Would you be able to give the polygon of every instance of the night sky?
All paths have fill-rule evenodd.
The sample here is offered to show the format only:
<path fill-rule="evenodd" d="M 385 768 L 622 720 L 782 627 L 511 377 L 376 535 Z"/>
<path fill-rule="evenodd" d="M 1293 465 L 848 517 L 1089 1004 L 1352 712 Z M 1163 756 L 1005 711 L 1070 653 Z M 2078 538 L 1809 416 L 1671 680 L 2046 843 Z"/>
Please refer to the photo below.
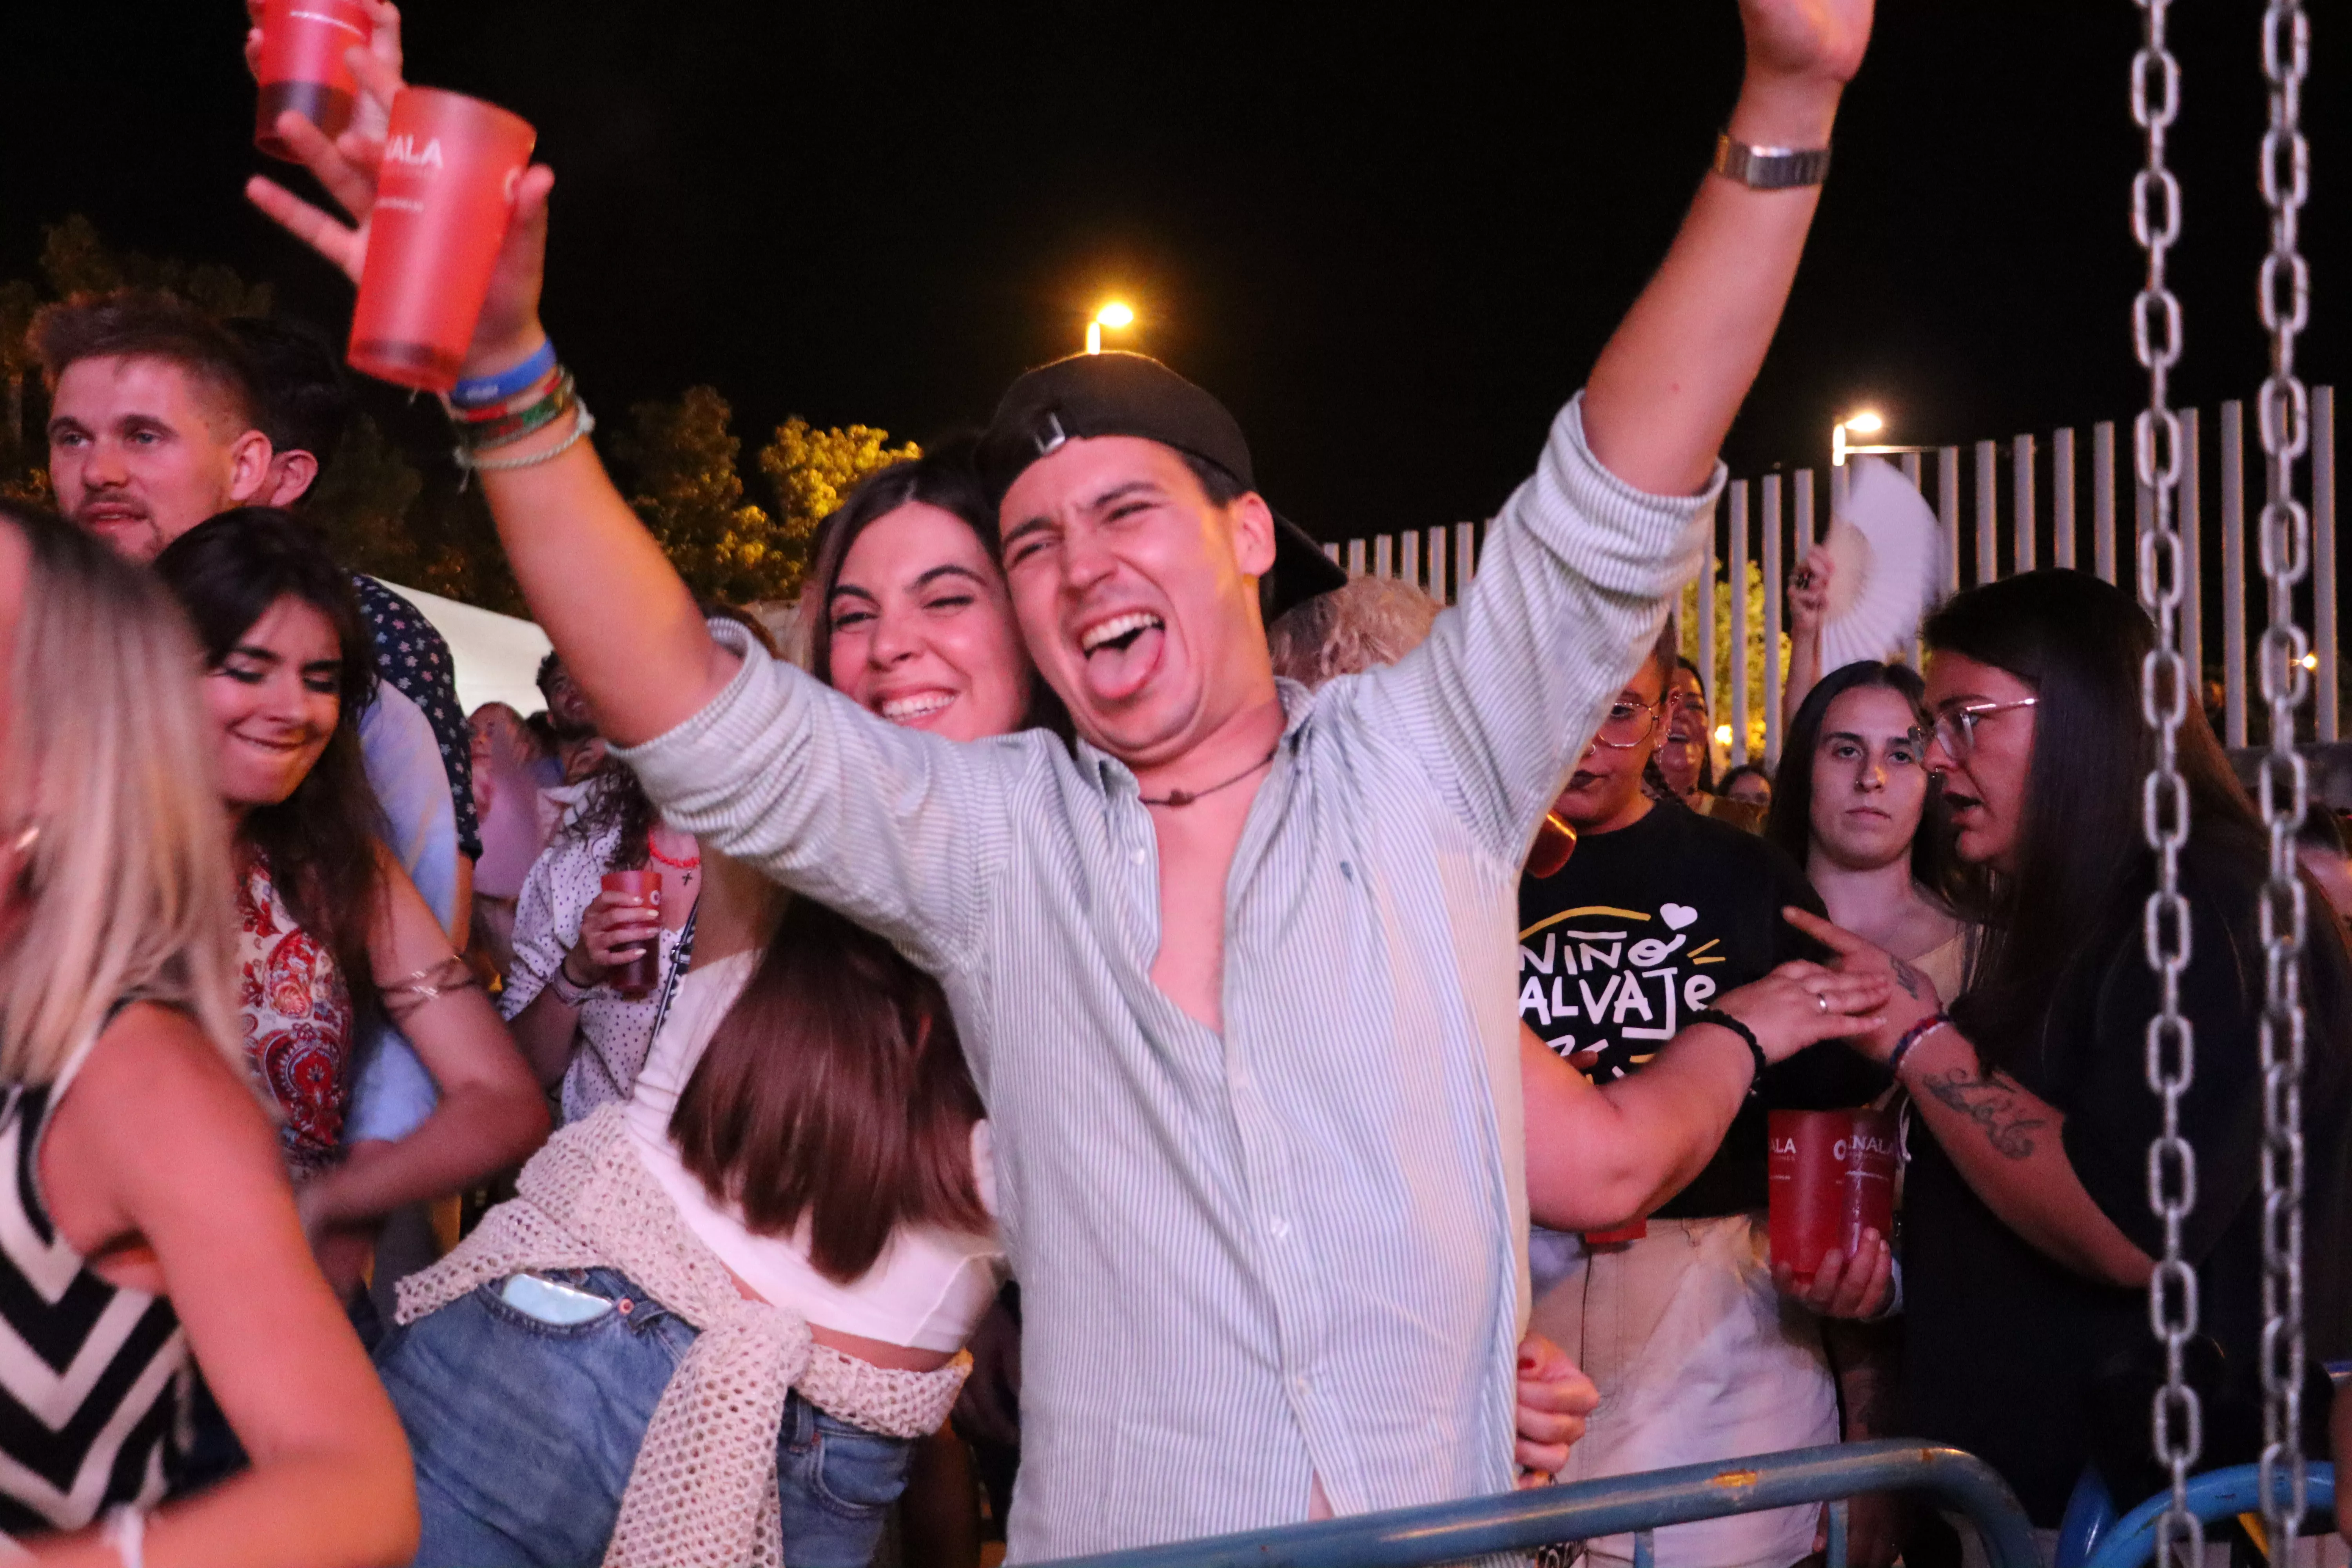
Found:
<path fill-rule="evenodd" d="M 1159 354 L 1229 401 L 1250 435 L 1269 498 L 1326 538 L 1488 514 L 1528 468 L 1545 430 L 1667 243 L 1736 92 L 1741 38 L 1730 0 L 1426 6 L 974 5 L 938 8 L 626 0 L 419 0 L 407 11 L 411 79 L 490 97 L 533 120 L 558 179 L 548 321 L 590 400 L 610 410 L 708 381 L 732 400 L 748 452 L 787 413 L 921 437 L 982 417 L 1012 374 L 1077 346 L 1092 307 L 1116 292 L 1141 311 L 1139 331 L 1110 341 Z M 2125 313 L 2140 263 L 2126 226 L 2126 183 L 2139 154 L 2126 93 L 2138 12 L 2125 0 L 1892 0 L 1838 128 L 1838 161 L 1790 316 L 1727 451 L 1737 473 L 1822 463 L 1831 419 L 1866 400 L 1890 414 L 1892 440 L 1958 442 L 2127 415 L 2142 394 Z M 15 1 L 0 7 L 0 275 L 30 272 L 42 223 L 81 210 L 118 244 L 231 265 L 278 284 L 281 308 L 341 329 L 349 289 L 243 205 L 238 185 L 257 167 L 237 0 Z M 2202 0 L 2175 7 L 2187 99 L 2175 138 L 2188 205 L 2178 267 L 2189 326 L 2180 402 L 2252 395 L 2263 365 L 2252 277 L 2265 237 L 2253 173 L 2263 110 L 2255 3 Z M 2303 364 L 2315 382 L 2343 374 L 2352 16 L 2322 5 L 2306 119 L 2315 173 L 2305 237 L 2315 293 Z"/>

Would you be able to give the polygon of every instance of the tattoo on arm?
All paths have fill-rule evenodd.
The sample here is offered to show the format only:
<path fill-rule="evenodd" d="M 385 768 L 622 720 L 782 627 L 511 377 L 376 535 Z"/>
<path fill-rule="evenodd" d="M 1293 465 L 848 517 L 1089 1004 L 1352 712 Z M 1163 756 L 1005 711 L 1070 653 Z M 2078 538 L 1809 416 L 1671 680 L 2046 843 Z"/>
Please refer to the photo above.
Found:
<path fill-rule="evenodd" d="M 1978 1124 L 1993 1151 L 2014 1162 L 2032 1156 L 2036 1146 L 2031 1133 L 2048 1125 L 2046 1120 L 2033 1115 L 2020 1102 L 2023 1089 L 2000 1071 L 1972 1078 L 1964 1068 L 1955 1068 L 1944 1073 L 1927 1077 L 1921 1086 L 1938 1102 Z"/>

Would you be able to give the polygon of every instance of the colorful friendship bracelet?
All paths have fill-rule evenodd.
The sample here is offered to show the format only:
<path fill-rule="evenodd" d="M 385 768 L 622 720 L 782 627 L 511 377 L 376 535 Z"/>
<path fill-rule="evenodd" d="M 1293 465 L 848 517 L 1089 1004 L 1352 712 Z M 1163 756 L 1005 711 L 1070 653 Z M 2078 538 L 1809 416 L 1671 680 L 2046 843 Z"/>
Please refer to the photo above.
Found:
<path fill-rule="evenodd" d="M 443 401 L 446 412 L 454 423 L 468 426 L 497 423 L 528 409 L 546 395 L 549 389 L 566 374 L 560 366 L 553 366 L 512 397 L 497 403 L 472 407 L 461 407 L 445 397 Z"/>
<path fill-rule="evenodd" d="M 562 456 L 592 433 L 597 423 L 583 401 L 575 398 L 568 405 L 576 413 L 573 427 L 564 439 L 545 450 L 521 457 L 503 459 L 485 459 L 464 447 L 457 448 L 454 455 L 457 463 L 468 479 L 472 472 L 503 472 L 522 469 L 550 462 Z"/>
<path fill-rule="evenodd" d="M 541 398 L 520 411 L 488 419 L 461 421 L 457 428 L 463 447 L 476 453 L 511 444 L 551 424 L 576 401 L 576 384 L 568 372 L 562 372 Z"/>

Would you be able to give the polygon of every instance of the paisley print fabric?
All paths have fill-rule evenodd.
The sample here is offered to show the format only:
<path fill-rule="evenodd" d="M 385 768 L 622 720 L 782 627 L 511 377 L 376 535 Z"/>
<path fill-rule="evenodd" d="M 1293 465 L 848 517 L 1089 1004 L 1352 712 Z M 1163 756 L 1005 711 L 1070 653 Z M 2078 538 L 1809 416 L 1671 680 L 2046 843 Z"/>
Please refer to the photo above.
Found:
<path fill-rule="evenodd" d="M 331 952 L 295 922 L 264 868 L 256 864 L 237 888 L 240 973 L 239 1000 L 248 1066 L 281 1113 L 281 1144 L 297 1180 L 332 1164 L 338 1154 L 350 1091 L 352 1012 L 349 991 Z"/>

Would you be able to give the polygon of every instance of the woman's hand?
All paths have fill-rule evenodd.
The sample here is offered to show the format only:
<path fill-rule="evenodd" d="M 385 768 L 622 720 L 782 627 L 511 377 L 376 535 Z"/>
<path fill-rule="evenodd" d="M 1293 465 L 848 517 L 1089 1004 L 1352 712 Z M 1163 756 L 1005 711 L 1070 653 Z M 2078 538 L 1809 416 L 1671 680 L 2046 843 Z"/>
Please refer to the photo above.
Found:
<path fill-rule="evenodd" d="M 1522 1340 L 1518 1351 L 1517 1396 L 1517 1458 L 1522 1471 L 1518 1485 L 1523 1489 L 1549 1484 L 1566 1463 L 1570 1449 L 1585 1434 L 1585 1418 L 1599 1404 L 1598 1389 L 1556 1344 L 1531 1330 Z"/>
<path fill-rule="evenodd" d="M 1867 1030 L 1856 1030 L 1848 1042 L 1869 1059 L 1885 1062 L 1906 1029 L 1942 1010 L 1943 1003 L 1932 981 L 1914 966 L 1884 952 L 1861 937 L 1802 909 L 1788 906 L 1781 913 L 1792 925 L 1833 951 L 1831 966 L 1839 975 L 1880 979 L 1887 986 L 1882 1023 Z"/>
<path fill-rule="evenodd" d="M 1755 1034 L 1768 1061 L 1777 1063 L 1820 1041 L 1874 1032 L 1885 1025 L 1882 1010 L 1893 987 L 1885 974 L 1863 973 L 1848 974 L 1801 960 L 1782 964 L 1762 978 L 1724 994 L 1712 1005 L 1741 1021 Z"/>
<path fill-rule="evenodd" d="M 1875 1318 L 1885 1311 L 1893 1296 L 1893 1256 L 1890 1243 L 1874 1228 L 1864 1227 L 1856 1255 L 1849 1260 L 1842 1251 L 1833 1249 L 1823 1256 L 1811 1281 L 1800 1286 L 1790 1264 L 1774 1259 L 1770 1269 L 1776 1286 L 1783 1295 L 1826 1317 L 1860 1320 Z"/>
<path fill-rule="evenodd" d="M 352 126 L 331 142 L 309 121 L 290 110 L 279 116 L 278 132 L 352 220 L 348 226 L 265 177 L 256 176 L 247 182 L 247 195 L 263 212 L 358 283 L 363 274 L 389 107 L 401 90 L 396 22 L 389 60 L 383 55 L 382 33 L 374 52 L 352 47 L 346 56 L 360 87 Z M 546 165 L 534 164 L 525 172 L 516 189 L 514 206 L 467 359 L 466 374 L 497 374 L 525 361 L 546 341 L 538 315 L 543 280 L 548 201 L 555 175 Z"/>
<path fill-rule="evenodd" d="M 660 910 L 646 895 L 602 889 L 583 912 L 579 941 L 562 961 L 565 979 L 583 990 L 605 983 L 615 970 L 635 960 L 658 942 L 662 923 Z"/>
<path fill-rule="evenodd" d="M 1841 86 L 1851 79 L 1860 68 L 1874 18 L 1872 0 L 1743 0 L 1740 7 L 1747 47 L 1747 76 L 1749 82 L 1809 81 Z"/>
<path fill-rule="evenodd" d="M 1818 543 L 1811 546 L 1787 585 L 1792 637 L 1802 639 L 1818 637 L 1825 621 L 1830 585 L 1835 571 L 1834 560 L 1825 546 Z"/>

